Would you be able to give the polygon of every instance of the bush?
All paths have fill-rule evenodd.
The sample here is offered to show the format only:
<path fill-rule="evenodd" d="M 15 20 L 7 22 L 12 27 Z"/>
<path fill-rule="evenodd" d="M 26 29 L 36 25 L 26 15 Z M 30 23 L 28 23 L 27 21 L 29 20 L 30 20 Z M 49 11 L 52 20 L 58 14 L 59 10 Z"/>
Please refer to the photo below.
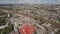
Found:
<path fill-rule="evenodd" d="M 11 32 L 11 30 L 12 32 L 14 28 L 13 23 L 12 25 L 10 21 L 8 25 L 10 27 L 6 27 L 2 29 L 0 29 L 0 34 L 6 34 Z M 6 25 L 7 21 L 8 20 L 4 20 L 7 18 L 8 18 L 8 17 L 7 13 L 4 12 L 0 13 L 1 18 L 0 16 L 0 26 L 5 25 Z M 10 16 L 12 17 L 11 13 Z"/>
<path fill-rule="evenodd" d="M 9 23 L 8 26 L 10 27 L 5 27 L 5 28 L 0 30 L 0 34 L 3 33 L 4 34 L 11 33 L 9 32 L 13 31 L 14 27 L 13 28 L 13 24 Z"/>

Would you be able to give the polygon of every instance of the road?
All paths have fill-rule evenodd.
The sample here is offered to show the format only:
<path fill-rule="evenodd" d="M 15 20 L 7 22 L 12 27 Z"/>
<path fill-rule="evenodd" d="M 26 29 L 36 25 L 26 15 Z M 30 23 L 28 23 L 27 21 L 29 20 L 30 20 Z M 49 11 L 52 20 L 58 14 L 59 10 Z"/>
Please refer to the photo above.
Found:
<path fill-rule="evenodd" d="M 52 26 L 57 26 L 55 27 L 60 28 L 60 23 L 58 24 L 46 19 L 43 20 L 46 22 L 52 24 Z M 28 14 L 29 15 L 21 13 L 18 15 L 23 15 L 23 16 L 31 18 L 34 17 L 35 18 L 37 16 L 32 16 Z M 40 16 L 40 18 L 45 18 L 42 16 Z M 17 14 L 19 13 L 14 13 Z M 11 11 L 11 13 L 12 13 L 12 12 Z"/>
<path fill-rule="evenodd" d="M 38 22 L 36 20 L 32 19 L 30 18 L 32 17 L 25 16 L 25 20 L 27 20 L 26 24 L 27 23 L 31 23 L 29 22 L 32 21 L 32 24 L 37 24 L 35 25 L 41 28 L 41 29 L 45 30 L 44 27 L 43 27 L 40 25 L 36 23 L 33 22 Z M 20 14 L 16 14 L 19 16 L 20 16 Z M 24 16 L 23 14 L 22 16 Z"/>
<path fill-rule="evenodd" d="M 57 26 L 55 27 L 60 28 L 60 22 L 59 24 L 46 19 L 43 20 L 46 22 L 52 24 L 52 26 Z M 21 15 L 32 18 L 33 17 L 37 17 L 35 16 L 28 15 L 24 14 L 21 14 Z M 40 18 L 43 18 L 43 16 L 40 16 Z"/>

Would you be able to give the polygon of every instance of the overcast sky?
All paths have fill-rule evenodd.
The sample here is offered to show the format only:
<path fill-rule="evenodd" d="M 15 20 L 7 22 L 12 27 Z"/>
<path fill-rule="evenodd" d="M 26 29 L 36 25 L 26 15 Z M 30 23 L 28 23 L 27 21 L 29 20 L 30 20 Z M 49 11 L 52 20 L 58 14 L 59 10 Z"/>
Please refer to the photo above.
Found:
<path fill-rule="evenodd" d="M 37 4 L 60 4 L 60 0 L 0 0 L 0 4 L 21 4 L 22 2 L 22 4 L 26 3 Z"/>

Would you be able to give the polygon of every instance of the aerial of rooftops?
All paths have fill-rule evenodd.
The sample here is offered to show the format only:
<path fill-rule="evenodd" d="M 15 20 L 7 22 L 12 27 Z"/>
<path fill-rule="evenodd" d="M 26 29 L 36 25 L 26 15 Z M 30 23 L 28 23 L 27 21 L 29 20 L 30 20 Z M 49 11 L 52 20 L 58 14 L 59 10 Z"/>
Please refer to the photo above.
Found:
<path fill-rule="evenodd" d="M 0 0 L 0 34 L 60 34 L 60 0 Z"/>

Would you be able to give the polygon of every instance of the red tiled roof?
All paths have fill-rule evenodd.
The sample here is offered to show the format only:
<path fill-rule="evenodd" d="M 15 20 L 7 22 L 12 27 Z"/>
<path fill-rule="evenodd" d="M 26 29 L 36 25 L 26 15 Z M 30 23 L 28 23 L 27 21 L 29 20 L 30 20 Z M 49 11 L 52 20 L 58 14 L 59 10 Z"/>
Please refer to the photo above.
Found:
<path fill-rule="evenodd" d="M 21 33 L 22 34 L 33 34 L 35 29 L 33 25 L 29 25 L 25 24 L 27 25 L 23 25 L 21 29 L 19 30 Z"/>

